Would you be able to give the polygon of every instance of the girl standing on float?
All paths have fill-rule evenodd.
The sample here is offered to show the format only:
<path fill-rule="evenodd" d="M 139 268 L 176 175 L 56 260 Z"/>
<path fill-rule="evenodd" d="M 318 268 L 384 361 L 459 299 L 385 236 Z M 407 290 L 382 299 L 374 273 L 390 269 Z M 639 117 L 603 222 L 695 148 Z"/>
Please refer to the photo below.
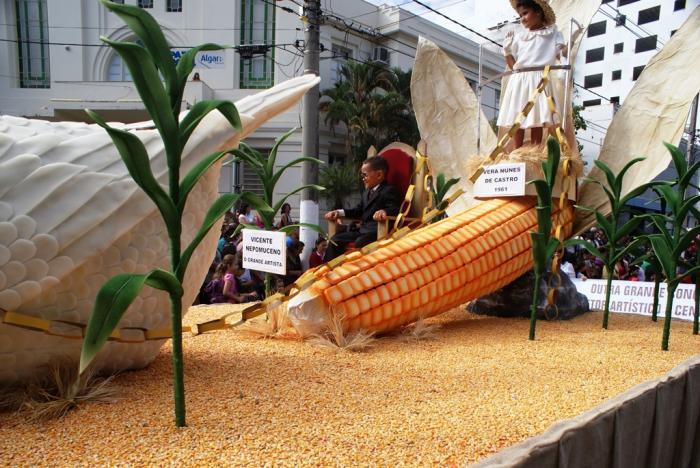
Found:
<path fill-rule="evenodd" d="M 533 67 L 542 68 L 547 65 L 555 65 L 565 47 L 564 40 L 555 23 L 555 14 L 547 0 L 511 0 L 511 4 L 518 14 L 523 28 L 508 33 L 504 45 L 504 53 L 508 67 L 514 70 Z M 543 77 L 543 71 L 530 71 L 511 74 L 502 100 L 502 104 L 497 122 L 497 126 L 510 128 L 527 103 Z M 521 123 L 521 127 L 513 137 L 515 149 L 521 147 L 524 140 L 524 129 L 530 129 L 531 144 L 537 145 L 542 142 L 543 127 L 555 126 L 557 117 L 549 110 L 545 93 L 539 93 L 535 100 L 534 106 Z M 550 82 L 546 89 L 547 94 L 552 95 L 553 90 Z"/>

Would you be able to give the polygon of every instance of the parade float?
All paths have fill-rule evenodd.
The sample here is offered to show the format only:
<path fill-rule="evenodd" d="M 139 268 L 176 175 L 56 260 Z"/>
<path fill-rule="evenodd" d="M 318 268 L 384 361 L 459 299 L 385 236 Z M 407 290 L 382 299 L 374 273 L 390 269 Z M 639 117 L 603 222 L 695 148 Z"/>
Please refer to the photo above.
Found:
<path fill-rule="evenodd" d="M 498 137 L 489 129 L 474 94 L 457 68 L 433 45 L 422 39 L 417 57 L 413 83 L 417 114 L 426 149 L 419 157 L 428 157 L 433 170 L 462 175 L 462 186 L 450 196 L 450 204 L 426 211 L 415 226 L 395 229 L 388 237 L 305 274 L 288 293 L 272 297 L 242 312 L 243 321 L 284 306 L 299 336 L 318 334 L 336 316 L 347 334 L 355 331 L 388 332 L 417 320 L 439 314 L 509 284 L 534 266 L 530 232 L 538 228 L 535 192 L 519 197 L 475 200 L 472 184 L 492 163 L 526 162 L 528 180 L 534 180 L 547 152 L 540 148 L 506 152 L 510 132 Z M 5 383 L 25 379 L 53 356 L 67 354 L 77 357 L 94 297 L 102 284 L 110 275 L 144 271 L 164 264 L 168 257 L 165 228 L 150 200 L 129 180 L 107 133 L 97 126 L 45 122 L 3 117 L 2 127 L 0 223 L 2 288 L 0 292 L 2 355 L 4 362 L 0 376 Z M 700 88 L 699 77 L 687 69 L 700 44 L 700 10 L 696 10 L 648 66 L 612 123 L 600 156 L 615 170 L 640 153 L 648 157 L 625 182 L 626 192 L 650 180 L 668 165 L 669 159 L 660 142 L 679 140 L 690 101 Z M 144 292 L 127 310 L 94 364 L 105 372 L 147 367 L 170 334 L 167 316 L 167 296 L 159 291 Z M 183 169 L 197 164 L 197 156 L 231 147 L 271 116 L 286 109 L 317 82 L 313 76 L 295 79 L 237 103 L 244 130 L 235 133 L 224 118 L 215 113 L 203 121 L 186 147 Z M 588 186 L 577 191 L 576 177 L 581 173 L 576 149 L 571 140 L 569 79 L 554 85 L 560 96 L 548 96 L 565 119 L 553 133 L 563 151 L 551 217 L 554 235 L 561 241 L 595 222 L 585 213 L 574 211 L 574 201 L 606 213 L 605 198 Z M 194 199 L 184 208 L 183 229 L 186 239 L 192 239 L 216 191 L 219 165 L 214 165 L 192 192 Z M 569 59 L 572 63 L 576 47 L 573 17 L 584 27 L 600 2 L 551 2 L 569 39 Z M 216 237 L 208 234 L 193 256 L 190 269 L 183 282 L 183 304 L 191 303 L 210 262 Z M 163 168 L 163 143 L 148 123 L 120 127 L 137 136 L 147 147 L 152 166 Z M 192 324 L 195 334 L 229 326 L 224 319 Z M 697 417 L 697 405 L 689 404 L 683 423 L 690 428 Z M 565 438 L 561 433 L 547 444 L 556 454 Z M 693 451 L 678 441 L 684 460 L 695 460 Z M 450 216 L 434 223 L 430 222 L 445 209 Z M 689 372 L 674 380 L 690 381 Z M 460 106 L 449 105 L 457 96 Z M 37 181 L 46 190 L 36 191 Z"/>

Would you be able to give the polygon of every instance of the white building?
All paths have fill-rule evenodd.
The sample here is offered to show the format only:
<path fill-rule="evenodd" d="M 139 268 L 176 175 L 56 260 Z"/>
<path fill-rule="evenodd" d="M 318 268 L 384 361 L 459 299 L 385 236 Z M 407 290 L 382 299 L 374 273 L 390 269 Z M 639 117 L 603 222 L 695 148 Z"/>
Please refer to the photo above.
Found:
<path fill-rule="evenodd" d="M 0 6 L 0 75 L 0 113 L 53 120 L 86 120 L 83 108 L 95 109 L 109 121 L 135 122 L 147 118 L 126 68 L 113 50 L 100 44 L 100 35 L 115 40 L 132 40 L 133 36 L 120 19 L 95 1 L 75 0 L 2 0 Z M 260 0 L 123 0 L 119 3 L 135 4 L 147 9 L 161 25 L 175 53 L 204 41 L 237 46 L 244 44 L 269 45 L 268 53 L 245 59 L 231 47 L 211 54 L 194 70 L 200 80 L 190 82 L 185 95 L 185 106 L 203 99 L 225 99 L 233 101 L 303 72 L 303 24 L 297 2 Z M 381 60 L 393 67 L 411 68 L 419 34 L 432 39 L 449 54 L 472 80 L 476 77 L 478 69 L 478 46 L 474 42 L 400 8 L 387 6 L 377 7 L 361 0 L 338 2 L 324 0 L 321 5 L 325 19 L 321 31 L 321 41 L 325 50 L 321 55 L 322 89 L 331 86 L 337 78 L 339 68 L 347 60 Z M 301 105 L 267 123 L 248 140 L 249 144 L 264 151 L 271 147 L 275 138 L 290 128 L 300 125 Z M 321 119 L 320 158 L 343 159 L 342 135 L 334 136 Z M 278 164 L 283 165 L 301 152 L 301 131 L 288 140 L 279 155 Z M 293 168 L 278 186 L 278 196 L 301 184 L 300 168 Z M 486 54 L 485 71 L 492 74 L 503 69 L 503 61 L 498 54 Z M 489 89 L 483 101 L 490 119 L 497 106 L 497 90 Z M 233 170 L 222 175 L 221 191 L 232 191 L 236 184 Z M 256 179 L 244 170 L 239 182 L 244 190 L 256 190 Z M 293 217 L 298 218 L 298 199 L 292 199 Z"/>
<path fill-rule="evenodd" d="M 584 106 L 582 117 L 587 121 L 588 129 L 579 132 L 577 136 L 584 147 L 583 158 L 589 163 L 597 157 L 608 127 L 618 105 L 622 104 L 647 63 L 657 53 L 699 4 L 700 0 L 604 0 L 586 32 L 577 57 L 574 77 L 577 84 L 575 102 Z"/>

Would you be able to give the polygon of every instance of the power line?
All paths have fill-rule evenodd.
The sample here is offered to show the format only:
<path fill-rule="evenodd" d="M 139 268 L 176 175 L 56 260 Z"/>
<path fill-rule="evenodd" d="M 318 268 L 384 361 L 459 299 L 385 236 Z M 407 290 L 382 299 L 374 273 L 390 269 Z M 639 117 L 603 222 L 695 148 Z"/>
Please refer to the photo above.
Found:
<path fill-rule="evenodd" d="M 179 27 L 171 29 L 178 31 L 229 31 L 238 32 L 243 30 L 248 31 L 263 31 L 269 29 L 264 27 L 260 28 L 237 28 L 233 27 L 219 28 L 198 28 Z M 48 30 L 55 29 L 80 30 L 93 30 L 102 31 L 107 29 L 103 27 L 85 26 L 47 26 Z M 275 28 L 276 31 L 289 31 L 300 30 L 300 28 Z M 0 23 L 0 26 L 3 26 L 12 28 L 16 28 L 17 25 L 13 23 Z M 46 23 L 45 21 L 37 20 L 29 20 L 25 23 L 31 24 L 33 23 L 40 24 Z"/>
<path fill-rule="evenodd" d="M 0 39 L 0 42 L 5 42 L 27 44 L 55 45 L 64 46 L 87 47 L 111 47 L 107 44 L 93 44 L 77 43 L 55 42 L 30 41 L 26 40 L 4 39 Z M 223 46 L 217 50 L 237 49 L 240 47 L 244 47 L 253 44 L 242 44 L 237 46 Z M 289 46 L 294 46 L 294 43 L 288 43 L 284 44 L 261 44 L 273 48 Z M 181 45 L 171 45 L 171 48 L 191 49 L 195 46 Z"/>
<path fill-rule="evenodd" d="M 490 38 L 476 31 L 446 15 L 434 9 L 428 5 L 419 0 L 413 0 L 413 2 L 418 4 L 424 7 L 455 24 L 456 24 L 471 32 L 484 39 L 502 48 L 502 45 Z"/>

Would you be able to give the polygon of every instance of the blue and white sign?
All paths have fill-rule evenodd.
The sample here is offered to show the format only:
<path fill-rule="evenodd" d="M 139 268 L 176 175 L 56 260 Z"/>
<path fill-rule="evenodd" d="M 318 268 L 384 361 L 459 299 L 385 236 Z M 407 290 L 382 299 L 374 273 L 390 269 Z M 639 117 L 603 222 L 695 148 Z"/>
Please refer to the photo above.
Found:
<path fill-rule="evenodd" d="M 214 51 L 203 51 L 198 53 L 195 58 L 195 69 L 221 69 L 225 68 L 225 54 L 223 50 L 216 50 Z M 171 49 L 172 56 L 175 62 L 178 63 L 182 55 L 190 49 Z"/>

